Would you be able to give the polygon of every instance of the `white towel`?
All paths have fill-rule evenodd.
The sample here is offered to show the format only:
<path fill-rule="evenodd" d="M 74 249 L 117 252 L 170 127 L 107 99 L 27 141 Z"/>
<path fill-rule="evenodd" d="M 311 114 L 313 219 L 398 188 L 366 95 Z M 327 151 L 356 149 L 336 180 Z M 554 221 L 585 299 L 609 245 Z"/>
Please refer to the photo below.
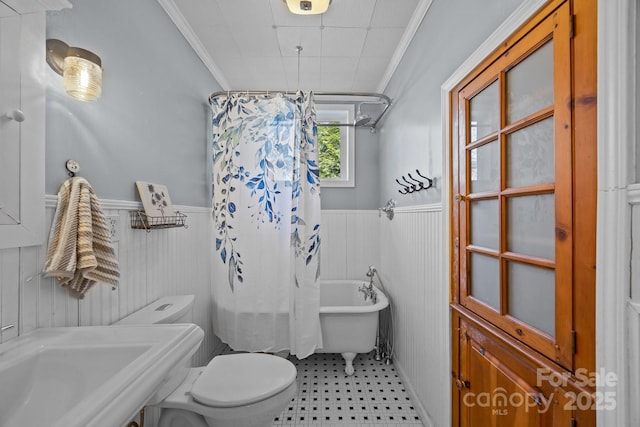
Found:
<path fill-rule="evenodd" d="M 79 299 L 83 298 L 88 289 L 98 282 L 102 282 L 117 286 L 119 278 L 119 268 L 104 215 L 97 197 L 88 181 L 81 177 L 74 177 L 65 181 L 59 189 L 57 206 L 50 234 L 44 272 L 48 276 L 55 277 L 63 287 L 68 287 Z"/>

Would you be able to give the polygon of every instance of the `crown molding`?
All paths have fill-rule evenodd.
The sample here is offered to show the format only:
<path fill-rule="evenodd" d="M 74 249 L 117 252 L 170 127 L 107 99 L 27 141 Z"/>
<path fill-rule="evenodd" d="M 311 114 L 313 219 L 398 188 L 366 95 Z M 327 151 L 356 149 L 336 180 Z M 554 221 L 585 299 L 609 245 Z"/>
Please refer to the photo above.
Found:
<path fill-rule="evenodd" d="M 230 85 L 219 68 L 189 24 L 173 0 L 157 0 L 194 50 L 198 56 L 219 84 L 223 90 L 230 90 Z"/>
<path fill-rule="evenodd" d="M 421 23 L 424 17 L 432 4 L 432 0 L 420 0 L 413 14 L 399 43 L 377 88 L 377 92 L 383 93 L 396 70 Z"/>

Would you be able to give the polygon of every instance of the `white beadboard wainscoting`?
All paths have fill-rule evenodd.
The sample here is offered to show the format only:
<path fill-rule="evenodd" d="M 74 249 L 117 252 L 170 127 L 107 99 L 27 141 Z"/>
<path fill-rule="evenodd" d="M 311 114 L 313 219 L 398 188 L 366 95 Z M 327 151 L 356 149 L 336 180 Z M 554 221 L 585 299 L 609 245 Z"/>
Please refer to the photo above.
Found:
<path fill-rule="evenodd" d="M 326 279 L 365 279 L 369 264 L 376 266 L 381 281 L 394 305 L 394 362 L 425 426 L 449 426 L 450 412 L 450 334 L 448 300 L 448 285 L 443 269 L 445 243 L 443 239 L 443 214 L 440 204 L 396 209 L 393 221 L 373 210 L 322 210 L 321 278 Z M 90 290 L 83 300 L 73 298 L 51 279 L 41 276 L 47 245 L 0 250 L 0 316 L 2 325 L 16 324 L 16 328 L 6 331 L 2 338 L 6 340 L 39 327 L 91 325 L 108 325 L 163 296 L 178 294 L 196 294 L 194 322 L 205 330 L 205 340 L 195 358 L 195 363 L 201 366 L 224 347 L 211 333 L 210 260 L 212 254 L 210 209 L 180 206 L 176 208 L 187 215 L 187 227 L 147 231 L 130 229 L 129 211 L 141 208 L 140 203 L 102 200 L 102 207 L 107 216 L 117 215 L 119 219 L 119 239 L 114 243 L 120 264 L 121 282 L 117 290 L 112 291 L 110 286 L 99 284 Z M 55 210 L 56 196 L 47 196 L 47 229 L 49 231 Z"/>
<path fill-rule="evenodd" d="M 444 224 L 441 204 L 396 208 L 393 220 L 381 219 L 380 230 L 380 253 L 381 261 L 378 272 L 394 307 L 394 363 L 406 385 L 425 426 L 450 426 L 450 342 L 449 285 L 443 268 L 447 247 L 443 230 Z"/>
<path fill-rule="evenodd" d="M 629 393 L 629 402 L 637 402 L 640 397 L 640 304 L 629 302 L 627 309 L 628 333 L 628 355 L 626 355 L 629 361 L 629 377 L 628 381 Z M 628 412 L 629 425 L 640 425 L 640 408 L 637 404 L 629 405 Z"/>
<path fill-rule="evenodd" d="M 326 280 L 337 279 L 356 279 L 367 280 L 366 274 L 370 265 L 376 266 L 380 263 L 379 242 L 379 231 L 382 218 L 386 219 L 385 215 L 379 219 L 377 210 L 322 210 L 321 217 L 321 252 L 320 256 L 321 266 L 321 278 Z"/>
<path fill-rule="evenodd" d="M 188 227 L 153 230 L 148 232 L 130 227 L 129 212 L 142 208 L 140 203 L 102 199 L 101 203 L 105 216 L 117 216 L 119 220 L 119 238 L 113 243 L 120 266 L 120 283 L 116 290 L 105 284 L 95 284 L 81 301 L 72 296 L 53 279 L 41 276 L 46 254 L 46 245 L 0 250 L 0 325 L 16 324 L 15 328 L 5 331 L 1 337 L 4 341 L 36 328 L 68 326 L 109 325 L 163 296 L 185 294 L 195 294 L 194 320 L 205 332 L 205 338 L 194 358 L 194 364 L 201 365 L 207 363 L 213 354 L 219 350 L 220 344 L 212 335 L 210 287 L 211 226 L 210 209 L 176 205 L 177 210 L 187 215 L 186 223 Z M 57 200 L 56 196 L 46 196 L 46 231 L 50 230 Z"/>

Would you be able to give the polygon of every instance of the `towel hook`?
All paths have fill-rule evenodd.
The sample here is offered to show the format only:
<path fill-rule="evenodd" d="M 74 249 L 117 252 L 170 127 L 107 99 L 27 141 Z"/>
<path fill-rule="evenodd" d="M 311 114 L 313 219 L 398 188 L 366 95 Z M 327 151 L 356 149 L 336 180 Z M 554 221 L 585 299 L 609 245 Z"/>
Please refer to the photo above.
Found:
<path fill-rule="evenodd" d="M 425 176 L 420 173 L 419 169 L 416 169 L 416 173 L 421 177 L 427 180 L 428 184 L 429 185 L 423 188 L 426 189 L 433 187 L 433 179 Z"/>
<path fill-rule="evenodd" d="M 399 185 L 403 187 L 403 189 L 401 190 L 398 190 L 399 193 L 405 195 L 403 194 L 407 194 L 410 192 L 411 188 L 402 183 L 396 178 L 395 180 Z M 402 191 L 403 190 L 404 190 L 404 192 Z"/>
<path fill-rule="evenodd" d="M 409 192 L 414 192 L 420 189 L 413 183 L 408 181 L 404 175 L 402 177 L 403 181 L 404 181 L 408 184 L 411 191 Z"/>
<path fill-rule="evenodd" d="M 425 188 L 424 186 L 424 182 L 418 180 L 412 177 L 411 173 L 406 174 L 408 175 L 409 179 L 410 179 L 416 183 L 417 183 L 418 187 L 417 189 L 420 190 Z"/>
<path fill-rule="evenodd" d="M 72 159 L 68 159 L 65 165 L 65 166 L 67 170 L 70 177 L 75 177 L 80 168 L 80 165 L 78 161 Z"/>
<path fill-rule="evenodd" d="M 407 176 L 403 175 L 401 176 L 402 182 L 398 178 L 394 178 L 396 183 L 402 187 L 398 192 L 404 195 L 416 192 L 423 190 L 427 190 L 433 186 L 435 178 L 429 178 L 423 175 L 419 170 L 420 169 L 415 169 L 415 172 L 419 178 L 415 178 L 412 173 L 408 173 Z"/>

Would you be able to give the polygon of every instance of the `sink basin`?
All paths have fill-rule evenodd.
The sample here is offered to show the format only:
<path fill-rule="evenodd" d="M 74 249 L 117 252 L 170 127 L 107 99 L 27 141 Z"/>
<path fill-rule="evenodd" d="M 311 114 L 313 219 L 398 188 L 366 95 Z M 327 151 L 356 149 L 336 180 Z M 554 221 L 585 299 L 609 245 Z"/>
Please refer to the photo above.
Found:
<path fill-rule="evenodd" d="M 191 355 L 195 352 L 203 339 L 204 333 L 198 326 L 191 324 L 175 325 L 134 325 L 39 329 L 20 336 L 0 346 L 0 426 L 7 427 L 71 426 L 120 427 L 130 421 L 145 404 L 157 403 L 172 391 L 186 376 Z"/>

